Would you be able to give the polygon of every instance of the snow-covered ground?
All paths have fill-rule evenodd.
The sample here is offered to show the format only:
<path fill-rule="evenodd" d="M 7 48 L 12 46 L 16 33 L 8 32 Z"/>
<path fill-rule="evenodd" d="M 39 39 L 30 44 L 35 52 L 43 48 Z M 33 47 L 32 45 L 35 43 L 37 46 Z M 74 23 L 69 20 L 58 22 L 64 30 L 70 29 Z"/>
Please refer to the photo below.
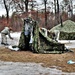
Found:
<path fill-rule="evenodd" d="M 59 40 L 57 41 L 63 44 L 65 44 L 65 47 L 68 48 L 75 48 L 75 40 Z"/>

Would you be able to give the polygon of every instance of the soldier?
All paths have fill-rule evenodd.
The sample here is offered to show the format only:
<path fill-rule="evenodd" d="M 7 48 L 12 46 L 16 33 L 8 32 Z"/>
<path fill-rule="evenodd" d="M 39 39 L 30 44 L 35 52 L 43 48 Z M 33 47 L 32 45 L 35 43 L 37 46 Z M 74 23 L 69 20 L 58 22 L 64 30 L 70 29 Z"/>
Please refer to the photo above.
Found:
<path fill-rule="evenodd" d="M 10 27 L 5 27 L 1 32 L 1 44 L 6 45 L 8 45 L 7 40 L 7 36 L 5 35 L 8 35 L 10 39 L 12 39 L 13 41 L 13 39 L 10 34 L 10 31 L 13 29 Z"/>
<path fill-rule="evenodd" d="M 30 35 L 30 23 L 29 19 L 27 19 L 23 21 L 25 22 L 24 25 L 25 29 L 24 33 L 25 37 L 25 41 L 26 45 L 25 43 L 26 49 L 29 49 L 29 45 Z"/>
<path fill-rule="evenodd" d="M 21 37 L 20 38 L 18 47 L 21 49 L 29 50 L 32 44 L 33 31 L 33 21 L 31 17 L 31 15 L 29 15 L 28 18 L 24 19 L 24 24 L 23 29 L 21 33 Z"/>

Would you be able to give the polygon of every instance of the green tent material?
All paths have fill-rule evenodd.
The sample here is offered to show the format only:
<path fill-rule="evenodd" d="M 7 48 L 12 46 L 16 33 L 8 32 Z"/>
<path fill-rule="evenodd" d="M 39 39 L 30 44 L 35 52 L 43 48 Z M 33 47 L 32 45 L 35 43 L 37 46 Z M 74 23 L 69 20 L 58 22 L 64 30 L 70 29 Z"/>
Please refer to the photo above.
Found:
<path fill-rule="evenodd" d="M 66 40 L 64 39 L 69 40 L 74 40 L 75 38 L 75 22 L 71 21 L 72 20 L 68 20 L 63 22 L 63 26 L 60 25 L 62 24 L 59 24 L 54 27 L 49 31 L 51 32 L 55 32 L 55 30 L 58 30 L 60 33 L 59 39 L 62 40 Z"/>
<path fill-rule="evenodd" d="M 55 41 L 54 41 L 48 37 L 44 35 L 44 33 L 39 27 L 37 22 L 35 21 L 32 22 L 33 30 L 33 41 L 31 47 L 33 52 L 40 53 L 61 53 L 65 51 L 65 47 L 64 44 L 59 43 Z M 26 37 L 24 33 L 25 31 L 25 26 L 23 26 L 23 27 L 20 38 L 18 47 L 22 50 L 27 50 L 26 47 L 26 40 L 25 42 Z M 30 48 L 30 44 L 29 42 L 29 46 Z"/>
<path fill-rule="evenodd" d="M 72 20 L 68 20 L 64 22 L 63 21 L 63 26 L 60 25 L 62 24 L 59 24 L 54 27 L 50 30 L 50 32 L 54 32 L 55 30 L 59 30 L 59 31 L 71 33 L 71 32 L 75 32 L 75 22 L 71 21 Z"/>

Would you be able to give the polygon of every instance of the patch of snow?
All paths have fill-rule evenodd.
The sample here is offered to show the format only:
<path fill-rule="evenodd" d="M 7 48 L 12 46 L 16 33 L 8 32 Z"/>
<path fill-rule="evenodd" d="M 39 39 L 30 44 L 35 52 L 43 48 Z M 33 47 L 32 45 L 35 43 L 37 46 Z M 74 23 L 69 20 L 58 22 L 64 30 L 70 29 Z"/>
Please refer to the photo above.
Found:
<path fill-rule="evenodd" d="M 17 47 L 13 48 L 11 45 L 6 47 L 10 49 L 10 50 L 17 51 L 20 49 Z"/>
<path fill-rule="evenodd" d="M 75 48 L 75 40 L 58 40 L 59 43 L 65 44 L 65 47 L 68 48 Z"/>

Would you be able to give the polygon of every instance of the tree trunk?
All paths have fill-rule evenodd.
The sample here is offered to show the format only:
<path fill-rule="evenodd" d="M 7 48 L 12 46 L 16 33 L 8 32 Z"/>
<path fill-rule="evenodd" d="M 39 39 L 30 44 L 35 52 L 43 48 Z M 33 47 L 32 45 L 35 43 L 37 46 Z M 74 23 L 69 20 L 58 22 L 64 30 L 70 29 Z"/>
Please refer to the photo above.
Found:
<path fill-rule="evenodd" d="M 27 13 L 28 11 L 28 2 L 30 1 L 26 0 L 25 0 L 24 4 L 25 2 L 25 9 Z"/>
<path fill-rule="evenodd" d="M 59 1 L 57 0 L 57 22 L 59 25 Z"/>
<path fill-rule="evenodd" d="M 45 6 L 45 26 L 47 26 L 47 17 L 46 6 L 47 0 L 44 0 Z"/>
<path fill-rule="evenodd" d="M 7 24 L 9 24 L 9 10 L 6 10 L 7 14 Z"/>
<path fill-rule="evenodd" d="M 6 2 L 7 1 L 3 0 L 6 11 L 7 19 L 7 25 L 9 22 L 9 10 L 7 4 L 6 6 Z"/>
<path fill-rule="evenodd" d="M 56 24 L 56 0 L 54 0 L 54 4 L 55 8 L 54 11 L 55 9 L 55 26 Z"/>

